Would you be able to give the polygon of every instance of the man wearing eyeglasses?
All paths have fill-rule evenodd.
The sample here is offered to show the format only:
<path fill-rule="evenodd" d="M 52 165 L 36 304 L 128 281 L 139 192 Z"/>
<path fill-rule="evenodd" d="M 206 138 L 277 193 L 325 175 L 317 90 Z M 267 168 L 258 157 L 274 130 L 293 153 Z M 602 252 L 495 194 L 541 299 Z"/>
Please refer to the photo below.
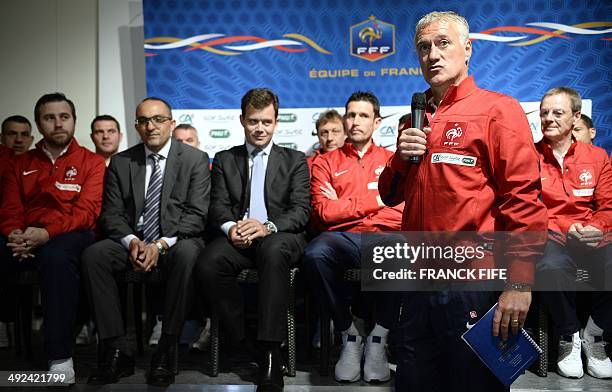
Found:
<path fill-rule="evenodd" d="M 577 91 L 567 87 L 559 87 L 548 90 L 541 101 L 540 110 L 543 138 L 536 146 L 540 159 L 542 190 L 542 200 L 548 209 L 549 219 L 548 223 L 549 237 L 542 259 L 537 263 L 538 283 L 542 285 L 541 299 L 548 309 L 558 338 L 557 372 L 563 377 L 580 378 L 584 374 L 581 351 L 585 354 L 587 373 L 596 378 L 612 378 L 612 363 L 606 354 L 603 331 L 612 331 L 612 251 L 610 232 L 612 225 L 612 171 L 608 154 L 601 148 L 577 141 L 573 131 L 581 117 L 582 100 Z M 590 283 L 597 291 L 592 294 L 590 316 L 583 331 L 577 312 L 575 287 L 577 267 L 590 272 Z"/>
<path fill-rule="evenodd" d="M 143 142 L 112 157 L 107 173 L 100 225 L 108 237 L 85 250 L 82 256 L 85 285 L 89 295 L 104 353 L 97 372 L 88 379 L 91 384 L 115 383 L 122 377 L 134 374 L 133 348 L 126 339 L 115 275 L 129 269 L 146 274 L 159 265 L 167 277 L 162 335 L 152 359 L 147 382 L 154 385 L 169 385 L 178 372 L 177 349 L 178 337 L 193 295 L 191 275 L 198 255 L 203 246 L 201 235 L 204 229 L 209 205 L 210 179 L 207 154 L 172 140 L 171 135 L 175 125 L 169 104 L 158 98 L 146 98 L 137 106 L 135 126 Z"/>

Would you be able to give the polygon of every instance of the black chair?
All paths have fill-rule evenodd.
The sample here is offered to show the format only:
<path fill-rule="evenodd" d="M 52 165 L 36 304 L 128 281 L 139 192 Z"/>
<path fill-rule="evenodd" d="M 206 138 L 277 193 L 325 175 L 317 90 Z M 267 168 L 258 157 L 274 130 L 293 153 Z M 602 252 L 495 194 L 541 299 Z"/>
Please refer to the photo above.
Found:
<path fill-rule="evenodd" d="M 539 358 L 537 368 L 537 374 L 542 377 L 547 377 L 549 362 L 549 357 L 548 353 L 549 347 L 549 335 L 548 310 L 541 302 L 537 305 L 538 319 L 538 324 L 536 334 L 537 343 L 543 351 Z M 587 283 L 590 279 L 588 270 L 580 269 L 576 269 L 576 283 Z"/>
<path fill-rule="evenodd" d="M 139 355 L 144 355 L 144 343 L 145 337 L 143 332 L 142 313 L 143 308 L 142 303 L 142 290 L 145 285 L 161 285 L 167 280 L 163 270 L 159 268 L 154 268 L 147 272 L 142 272 L 130 270 L 118 274 L 116 278 L 119 282 L 124 284 L 123 294 L 121 292 L 124 325 L 127 324 L 126 310 L 127 308 L 126 303 L 127 295 L 125 286 L 132 285 L 133 291 L 133 311 L 134 323 L 137 340 L 137 347 Z M 150 330 L 152 326 L 152 322 L 154 315 L 153 305 L 151 301 L 147 301 L 146 318 L 147 329 Z"/>
<path fill-rule="evenodd" d="M 291 268 L 289 275 L 289 294 L 287 310 L 287 334 L 288 356 L 287 375 L 291 377 L 295 377 L 296 371 L 296 337 L 295 314 L 295 278 L 299 268 Z M 210 351 L 211 373 L 211 377 L 217 377 L 219 372 L 219 357 L 220 353 L 219 346 L 219 336 L 220 332 L 218 315 L 213 311 L 211 315 L 211 342 Z M 239 274 L 237 278 L 237 282 L 255 284 L 259 282 L 257 270 L 253 269 L 244 269 Z"/>
<path fill-rule="evenodd" d="M 38 271 L 34 270 L 19 271 L 15 284 L 16 289 L 15 294 L 15 311 L 16 309 L 14 334 L 15 346 L 17 356 L 22 356 L 22 351 L 25 351 L 25 357 L 29 359 L 32 357 L 32 349 L 31 345 L 32 335 L 32 320 L 33 300 L 34 287 L 39 285 L 39 280 Z"/>

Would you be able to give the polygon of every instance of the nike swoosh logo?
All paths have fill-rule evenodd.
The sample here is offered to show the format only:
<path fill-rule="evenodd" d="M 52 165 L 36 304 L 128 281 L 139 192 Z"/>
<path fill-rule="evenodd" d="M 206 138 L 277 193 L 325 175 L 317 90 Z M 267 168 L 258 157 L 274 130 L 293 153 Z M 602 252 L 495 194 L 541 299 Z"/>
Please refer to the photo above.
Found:
<path fill-rule="evenodd" d="M 472 328 L 475 324 L 471 324 L 468 322 L 466 322 L 466 329 L 468 330 Z"/>
<path fill-rule="evenodd" d="M 342 175 L 348 172 L 350 170 L 346 169 L 348 170 L 339 171 L 341 172 L 336 172 L 334 173 L 335 177 L 341 176 Z"/>
<path fill-rule="evenodd" d="M 23 176 L 27 176 L 33 173 L 38 171 L 36 168 L 35 170 L 27 171 L 23 171 Z"/>
<path fill-rule="evenodd" d="M 545 177 L 541 177 L 541 180 L 547 180 L 547 178 Z"/>

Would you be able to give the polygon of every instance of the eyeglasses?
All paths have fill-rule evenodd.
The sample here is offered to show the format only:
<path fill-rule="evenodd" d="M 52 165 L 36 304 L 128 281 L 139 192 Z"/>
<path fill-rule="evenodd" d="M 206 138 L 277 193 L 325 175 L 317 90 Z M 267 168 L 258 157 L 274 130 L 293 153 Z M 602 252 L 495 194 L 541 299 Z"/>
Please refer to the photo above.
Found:
<path fill-rule="evenodd" d="M 159 126 L 168 121 L 172 119 L 171 117 L 167 117 L 159 115 L 155 115 L 157 116 L 147 117 L 140 117 L 135 120 L 135 124 L 136 126 L 145 127 L 147 126 L 150 121 L 155 127 Z"/>

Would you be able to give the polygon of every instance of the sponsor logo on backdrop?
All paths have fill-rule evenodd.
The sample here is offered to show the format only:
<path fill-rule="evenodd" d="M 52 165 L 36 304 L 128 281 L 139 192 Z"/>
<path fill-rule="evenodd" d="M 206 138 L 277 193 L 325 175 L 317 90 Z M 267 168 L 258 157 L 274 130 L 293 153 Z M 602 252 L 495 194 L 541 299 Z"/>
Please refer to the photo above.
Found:
<path fill-rule="evenodd" d="M 356 24 L 350 27 L 350 55 L 357 57 L 373 62 L 392 55 L 395 53 L 395 25 L 378 20 L 373 14 L 366 20 Z"/>
<path fill-rule="evenodd" d="M 226 129 L 211 129 L 209 132 L 210 137 L 215 138 L 228 138 L 231 134 L 230 130 Z"/>
<path fill-rule="evenodd" d="M 298 149 L 298 145 L 296 143 L 286 142 L 281 142 L 283 143 L 278 143 L 279 146 L 296 150 Z"/>
<path fill-rule="evenodd" d="M 396 136 L 396 127 L 394 126 L 382 126 L 384 127 L 380 127 L 380 129 L 379 133 L 381 137 L 392 137 Z"/>
<path fill-rule="evenodd" d="M 230 144 L 205 144 L 200 146 L 200 149 L 207 152 L 207 153 L 213 151 L 221 151 L 229 149 L 234 146 Z"/>
<path fill-rule="evenodd" d="M 304 130 L 302 129 L 277 129 L 275 133 L 277 135 L 280 137 L 289 137 L 300 136 L 304 134 Z"/>
<path fill-rule="evenodd" d="M 192 124 L 194 115 L 192 114 L 181 114 L 178 119 L 179 119 L 179 123 L 190 124 Z"/>
<path fill-rule="evenodd" d="M 278 117 L 278 121 L 281 122 L 296 122 L 297 120 L 297 115 L 293 113 L 279 113 Z"/>
<path fill-rule="evenodd" d="M 239 115 L 235 114 L 207 114 L 202 117 L 203 121 L 212 122 L 234 122 L 239 120 Z"/>

